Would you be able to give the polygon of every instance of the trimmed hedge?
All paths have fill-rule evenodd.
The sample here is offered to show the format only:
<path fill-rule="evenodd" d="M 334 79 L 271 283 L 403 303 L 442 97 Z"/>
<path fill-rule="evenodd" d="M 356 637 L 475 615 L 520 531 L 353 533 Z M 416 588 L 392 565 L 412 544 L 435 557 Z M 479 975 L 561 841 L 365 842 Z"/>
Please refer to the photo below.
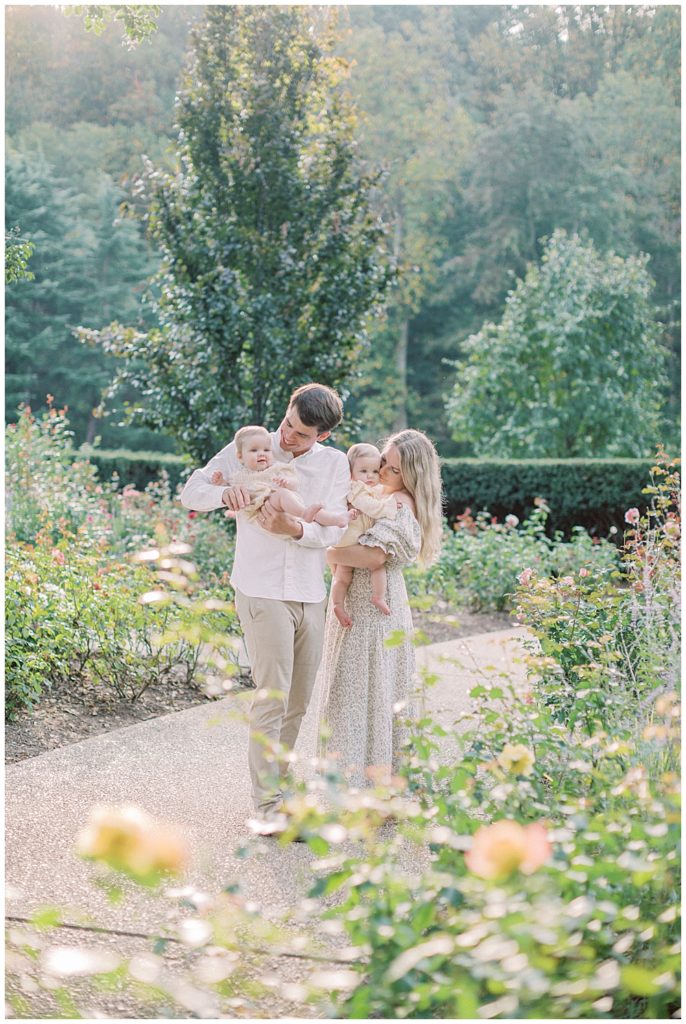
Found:
<path fill-rule="evenodd" d="M 168 473 L 172 490 L 188 476 L 189 465 L 183 457 L 175 454 L 150 451 L 134 451 L 125 449 L 109 450 L 88 447 L 84 445 L 80 450 L 80 455 L 85 455 L 92 464 L 96 466 L 103 480 L 110 480 L 114 473 L 118 474 L 120 486 L 132 485 L 141 491 L 149 483 L 159 478 L 162 469 Z"/>
<path fill-rule="evenodd" d="M 442 476 L 446 502 L 446 513 L 450 522 L 469 507 L 473 513 L 485 509 L 500 518 L 511 512 L 523 519 L 533 511 L 535 497 L 543 498 L 550 507 L 549 529 L 568 533 L 576 525 L 583 526 L 596 534 L 606 533 L 612 525 L 623 531 L 625 511 L 634 505 L 642 510 L 648 505 L 648 496 L 641 492 L 650 482 L 650 472 L 655 460 L 631 458 L 601 459 L 534 459 L 530 460 L 456 458 L 442 460 Z"/>
<path fill-rule="evenodd" d="M 613 524 L 621 531 L 624 527 L 624 512 L 630 507 L 646 508 L 648 501 L 642 490 L 650 481 L 651 459 L 539 459 L 533 460 L 453 458 L 442 460 L 442 475 L 448 520 L 452 521 L 468 507 L 474 512 L 486 510 L 501 519 L 510 512 L 525 519 L 533 510 L 535 497 L 544 498 L 551 510 L 548 527 L 568 534 L 575 525 L 584 526 L 596 534 L 605 534 Z M 111 450 L 94 449 L 83 446 L 81 451 L 98 469 L 103 479 L 109 480 L 116 471 L 121 487 L 130 484 L 141 490 L 164 470 L 168 473 L 172 489 L 189 475 L 190 465 L 182 456 L 151 451 Z"/>

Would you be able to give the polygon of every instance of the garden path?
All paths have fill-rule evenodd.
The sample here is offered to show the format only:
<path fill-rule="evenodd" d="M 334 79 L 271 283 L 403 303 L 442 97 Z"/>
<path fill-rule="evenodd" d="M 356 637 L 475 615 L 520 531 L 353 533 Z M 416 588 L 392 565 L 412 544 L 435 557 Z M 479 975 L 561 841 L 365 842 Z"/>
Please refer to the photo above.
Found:
<path fill-rule="evenodd" d="M 188 882 L 211 894 L 237 881 L 243 893 L 274 918 L 291 911 L 303 898 L 312 880 L 309 865 L 316 858 L 305 844 L 278 845 L 274 840 L 261 840 L 257 854 L 242 860 L 235 851 L 250 837 L 245 822 L 251 815 L 246 757 L 247 731 L 241 712 L 250 698 L 249 692 L 116 730 L 6 767 L 6 880 L 12 888 L 6 904 L 7 915 L 26 916 L 46 905 L 63 907 L 65 921 L 95 923 L 113 929 L 160 934 L 171 905 L 137 886 L 124 884 L 125 897 L 119 905 L 111 903 L 105 891 L 93 884 L 93 867 L 74 855 L 74 840 L 95 804 L 136 803 L 152 815 L 173 823 L 185 834 L 195 855 Z M 522 641 L 527 632 L 521 627 L 443 642 L 417 649 L 419 665 L 439 678 L 426 692 L 427 710 L 446 728 L 469 706 L 469 691 L 479 680 L 497 681 L 502 673 L 517 685 L 526 685 Z M 147 940 L 58 930 L 49 934 L 46 943 L 110 948 L 127 958 L 151 947 Z M 90 1005 L 117 1017 L 150 1016 L 126 996 L 112 992 L 94 995 Z M 261 976 L 270 972 L 281 981 L 296 981 L 311 969 L 311 963 L 273 956 L 255 970 Z M 260 1016 L 273 1017 L 303 1016 L 304 1009 L 275 994 L 260 1004 Z M 315 698 L 302 728 L 297 750 L 305 759 L 315 753 Z M 182 961 L 184 955 L 172 949 L 170 961 Z M 440 756 L 451 757 L 449 747 Z"/>

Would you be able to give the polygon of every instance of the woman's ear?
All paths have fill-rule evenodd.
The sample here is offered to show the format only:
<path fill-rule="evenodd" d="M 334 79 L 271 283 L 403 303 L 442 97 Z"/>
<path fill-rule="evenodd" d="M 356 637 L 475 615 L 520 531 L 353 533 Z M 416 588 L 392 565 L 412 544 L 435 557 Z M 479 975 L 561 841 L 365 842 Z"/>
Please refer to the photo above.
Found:
<path fill-rule="evenodd" d="M 317 435 L 316 441 L 321 443 L 323 441 L 330 437 L 331 433 L 329 430 Z"/>

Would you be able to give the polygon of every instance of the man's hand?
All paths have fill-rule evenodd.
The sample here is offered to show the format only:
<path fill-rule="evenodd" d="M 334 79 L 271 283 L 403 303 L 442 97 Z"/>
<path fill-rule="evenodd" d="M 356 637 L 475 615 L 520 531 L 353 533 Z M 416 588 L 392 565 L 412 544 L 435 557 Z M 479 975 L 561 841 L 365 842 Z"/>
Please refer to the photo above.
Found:
<path fill-rule="evenodd" d="M 238 486 L 239 487 L 228 487 L 223 490 L 222 499 L 223 504 L 229 509 L 234 512 L 239 511 L 247 506 L 251 500 L 250 493 L 246 488 Z"/>
<path fill-rule="evenodd" d="M 295 539 L 299 539 L 303 536 L 304 530 L 301 521 L 292 515 L 284 512 L 275 510 L 268 499 L 262 506 L 258 515 L 257 520 L 260 526 L 267 531 L 275 534 L 289 536 Z"/>

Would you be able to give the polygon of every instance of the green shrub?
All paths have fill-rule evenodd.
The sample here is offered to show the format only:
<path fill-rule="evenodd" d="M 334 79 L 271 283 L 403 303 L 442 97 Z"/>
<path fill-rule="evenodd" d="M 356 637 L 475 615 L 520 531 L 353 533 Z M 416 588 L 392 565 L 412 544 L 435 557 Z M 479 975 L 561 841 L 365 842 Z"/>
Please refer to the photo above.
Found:
<path fill-rule="evenodd" d="M 651 461 L 647 459 L 487 459 L 462 458 L 443 460 L 441 469 L 448 519 L 452 520 L 467 509 L 487 510 L 501 519 L 510 512 L 525 520 L 534 508 L 536 498 L 543 498 L 551 510 L 548 528 L 568 533 L 576 526 L 583 526 L 599 535 L 607 533 L 611 525 L 622 530 L 624 510 L 631 506 L 645 507 L 647 503 L 642 490 L 649 481 Z"/>
<path fill-rule="evenodd" d="M 533 514 L 521 524 L 511 513 L 501 523 L 486 513 L 480 513 L 473 517 L 469 509 L 455 521 L 453 530 L 446 530 L 439 560 L 424 573 L 413 566 L 405 572 L 408 588 L 413 597 L 428 603 L 429 597 L 441 595 L 452 604 L 467 604 L 475 610 L 507 610 L 512 607 L 519 575 L 526 566 L 536 570 L 541 577 L 558 576 L 575 572 L 586 565 L 609 569 L 617 564 L 617 549 L 611 542 L 592 537 L 582 528 L 574 528 L 570 541 L 565 541 L 559 532 L 550 537 L 545 533 L 549 509 L 540 501 Z"/>
<path fill-rule="evenodd" d="M 110 480 L 115 476 L 119 487 L 129 485 L 142 490 L 149 484 L 157 480 L 163 473 L 167 475 L 173 491 L 187 475 L 188 463 L 182 456 L 164 452 L 144 451 L 134 451 L 126 449 L 107 450 L 83 445 L 81 451 L 96 468 L 101 479 Z"/>
<path fill-rule="evenodd" d="M 6 686 L 6 716 L 12 718 L 20 707 L 32 709 L 44 690 L 57 681 L 92 686 L 101 692 L 103 699 L 136 699 L 150 686 L 182 673 L 188 684 L 196 678 L 202 636 L 172 637 L 169 631 L 188 620 L 183 611 L 169 603 L 147 600 L 144 596 L 158 590 L 157 580 L 144 563 L 103 557 L 102 551 L 94 550 L 84 530 L 78 536 L 64 534 L 56 547 L 47 532 L 32 546 L 14 544 L 7 552 Z M 220 608 L 206 611 L 206 626 L 225 635 L 228 656 L 235 660 L 232 643 L 238 629 L 235 612 Z M 213 596 L 198 589 L 197 598 Z"/>
<path fill-rule="evenodd" d="M 6 716 L 13 717 L 20 708 L 33 708 L 44 690 L 56 683 L 97 686 L 105 697 L 136 699 L 148 686 L 182 672 L 190 683 L 199 680 L 199 650 L 205 642 L 203 630 L 193 624 L 190 643 L 176 628 L 187 621 L 183 609 L 166 602 L 141 603 L 141 598 L 157 585 L 148 568 L 131 560 L 143 548 L 152 548 L 164 536 L 176 544 L 196 546 L 201 583 L 194 579 L 192 586 L 197 598 L 216 602 L 206 612 L 207 628 L 224 634 L 227 646 L 225 660 L 237 660 L 232 645 L 238 629 L 234 611 L 222 609 L 228 590 L 228 570 L 233 559 L 235 525 L 220 515 L 199 516 L 184 509 L 175 497 L 166 474 L 141 492 L 130 486 L 121 490 L 99 482 L 95 468 L 75 451 L 65 412 L 50 408 L 37 420 L 28 409 L 22 409 L 17 423 L 9 427 L 7 452 L 8 536 L 6 567 Z"/>
<path fill-rule="evenodd" d="M 585 727 L 590 729 L 603 722 L 620 691 L 627 690 L 638 703 L 656 688 L 674 689 L 678 683 L 680 640 L 679 599 L 681 579 L 679 550 L 680 528 L 679 475 L 675 464 L 662 453 L 652 471 L 652 484 L 644 490 L 652 505 L 642 518 L 637 507 L 626 510 L 628 533 L 619 570 L 589 563 L 576 575 L 566 575 L 556 580 L 542 577 L 533 566 L 523 570 L 517 595 L 519 616 L 533 630 L 543 654 L 540 687 L 546 701 L 555 708 L 558 716 L 575 724 L 580 704 L 587 716 L 592 702 L 595 708 Z"/>

